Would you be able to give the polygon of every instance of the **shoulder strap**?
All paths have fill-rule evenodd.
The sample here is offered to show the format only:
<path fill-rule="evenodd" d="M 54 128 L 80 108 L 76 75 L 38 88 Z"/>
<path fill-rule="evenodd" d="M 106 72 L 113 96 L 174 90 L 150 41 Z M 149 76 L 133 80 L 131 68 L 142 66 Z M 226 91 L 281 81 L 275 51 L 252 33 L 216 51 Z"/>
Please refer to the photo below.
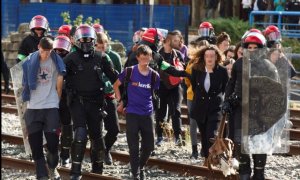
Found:
<path fill-rule="evenodd" d="M 151 91 L 154 92 L 154 87 L 157 80 L 157 76 L 153 69 L 151 69 Z"/>
<path fill-rule="evenodd" d="M 133 66 L 128 67 L 126 68 L 125 77 L 125 83 L 129 83 L 131 79 L 133 68 Z"/>

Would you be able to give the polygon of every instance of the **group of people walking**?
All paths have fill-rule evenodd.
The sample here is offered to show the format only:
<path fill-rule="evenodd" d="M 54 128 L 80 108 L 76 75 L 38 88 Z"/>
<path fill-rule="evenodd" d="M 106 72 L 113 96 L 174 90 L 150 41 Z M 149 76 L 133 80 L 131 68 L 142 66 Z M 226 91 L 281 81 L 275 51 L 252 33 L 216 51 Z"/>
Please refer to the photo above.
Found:
<path fill-rule="evenodd" d="M 280 53 L 280 32 L 276 26 L 268 26 L 263 33 L 255 28 L 246 32 L 240 43 L 235 46 L 230 45 L 231 41 L 229 34 L 223 32 L 217 37 L 214 32 L 214 28 L 210 22 L 202 22 L 199 27 L 199 38 L 191 42 L 189 46 L 184 45 L 182 33 L 178 30 L 170 31 L 157 28 L 142 28 L 133 35 L 133 46 L 127 56 L 127 60 L 124 66 L 119 55 L 110 48 L 108 36 L 100 24 L 89 25 L 85 24 L 75 27 L 68 25 L 63 25 L 59 28 L 57 37 L 48 37 L 49 23 L 44 16 L 39 15 L 32 18 L 30 25 L 31 34 L 22 41 L 18 54 L 18 62 L 23 61 L 23 101 L 28 103 L 25 115 L 26 126 L 33 159 L 35 163 L 37 179 L 61 179 L 56 169 L 59 163 L 63 166 L 71 166 L 70 179 L 74 180 L 81 179 L 81 168 L 87 143 L 90 139 L 90 155 L 92 166 L 91 172 L 102 174 L 104 165 L 112 165 L 112 158 L 110 152 L 120 130 L 118 119 L 118 113 L 125 113 L 126 123 L 126 134 L 130 158 L 131 171 L 133 179 L 146 179 L 145 166 L 155 146 L 163 146 L 165 140 L 163 134 L 162 124 L 171 116 L 174 135 L 174 144 L 179 147 L 183 145 L 181 134 L 181 103 L 186 95 L 189 116 L 192 151 L 191 158 L 198 158 L 199 152 L 205 159 L 203 166 L 207 166 L 207 160 L 212 143 L 209 139 L 214 138 L 220 120 L 224 113 L 230 113 L 229 128 L 229 136 L 237 146 L 235 156 L 240 162 L 239 172 L 241 179 L 250 179 L 251 174 L 250 159 L 249 155 L 241 153 L 241 116 L 243 56 L 243 49 L 255 53 L 258 49 L 268 47 L 276 48 Z M 291 76 L 295 76 L 295 71 L 290 63 L 281 53 L 272 56 L 273 64 L 268 57 L 257 59 L 258 63 L 263 63 L 278 82 L 280 81 L 275 62 L 284 61 L 290 65 Z M 266 154 L 254 154 L 254 179 L 264 179 L 264 169 L 266 161 Z M 47 152 L 45 160 L 43 151 L 43 133 L 47 141 Z M 232 103 L 228 100 L 233 95 L 237 96 L 238 105 L 233 107 Z M 196 139 L 198 128 L 201 135 L 201 140 Z M 201 151 L 198 150 L 198 141 L 201 141 Z M 103 123 L 107 133 L 103 136 Z M 58 145 L 60 140 L 61 147 L 59 151 Z M 141 147 L 138 145 L 141 137 Z"/>

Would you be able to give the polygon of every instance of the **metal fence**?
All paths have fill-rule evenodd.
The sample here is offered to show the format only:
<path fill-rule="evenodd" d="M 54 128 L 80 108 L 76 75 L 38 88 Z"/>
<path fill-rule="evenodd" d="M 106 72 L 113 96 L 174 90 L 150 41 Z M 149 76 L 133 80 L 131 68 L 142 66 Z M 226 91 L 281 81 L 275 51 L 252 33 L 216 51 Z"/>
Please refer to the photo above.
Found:
<path fill-rule="evenodd" d="M 187 39 L 188 35 L 189 6 L 171 6 L 155 5 L 151 7 L 150 5 L 116 5 L 84 4 L 74 4 L 52 3 L 32 3 L 20 4 L 20 0 L 2 0 L 2 38 L 8 35 L 10 31 L 16 31 L 20 23 L 29 22 L 33 16 L 40 14 L 45 16 L 48 19 L 51 29 L 56 29 L 63 24 L 63 18 L 60 16 L 61 12 L 69 11 L 71 20 L 74 20 L 77 16 L 81 14 L 84 16 L 84 20 L 89 16 L 95 19 L 99 18 L 101 23 L 108 32 L 112 40 L 120 40 L 128 50 L 132 44 L 132 37 L 135 31 L 142 27 L 156 27 L 170 30 L 179 29 Z M 154 11 L 150 11 L 152 7 Z"/>
<path fill-rule="evenodd" d="M 291 38 L 300 38 L 300 26 L 299 22 L 300 18 L 300 11 L 252 11 L 250 14 L 249 20 L 250 26 L 259 25 L 266 27 L 266 26 L 271 25 L 276 25 L 280 30 L 283 36 Z M 267 16 L 268 21 L 267 22 L 263 22 L 255 20 L 257 16 Z M 274 20 L 277 19 L 277 21 Z"/>

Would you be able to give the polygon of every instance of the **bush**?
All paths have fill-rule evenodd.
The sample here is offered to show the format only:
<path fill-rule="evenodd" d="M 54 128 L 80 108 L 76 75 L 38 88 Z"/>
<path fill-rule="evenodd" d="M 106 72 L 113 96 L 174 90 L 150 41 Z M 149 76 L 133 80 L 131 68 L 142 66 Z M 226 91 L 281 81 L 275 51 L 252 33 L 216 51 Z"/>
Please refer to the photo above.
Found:
<path fill-rule="evenodd" d="M 242 36 L 250 27 L 248 22 L 245 22 L 236 18 L 218 18 L 214 19 L 208 19 L 207 21 L 211 22 L 214 28 L 216 35 L 220 34 L 222 32 L 226 32 L 230 35 L 231 39 L 231 44 L 235 44 L 239 42 L 240 41 Z"/>
<path fill-rule="evenodd" d="M 231 39 L 231 44 L 235 45 L 238 41 L 239 42 L 244 33 L 251 28 L 248 22 L 245 22 L 236 18 L 218 18 L 214 19 L 211 19 L 205 20 L 211 22 L 214 27 L 216 35 L 220 34 L 220 33 L 225 31 L 226 32 L 230 35 Z M 300 53 L 300 41 L 296 39 L 294 39 L 284 38 L 282 42 L 283 47 L 291 47 L 292 49 L 292 53 Z M 300 70 L 300 60 L 294 59 L 293 58 L 292 63 L 299 72 Z M 258 28 L 258 29 L 263 30 L 263 29 Z"/>

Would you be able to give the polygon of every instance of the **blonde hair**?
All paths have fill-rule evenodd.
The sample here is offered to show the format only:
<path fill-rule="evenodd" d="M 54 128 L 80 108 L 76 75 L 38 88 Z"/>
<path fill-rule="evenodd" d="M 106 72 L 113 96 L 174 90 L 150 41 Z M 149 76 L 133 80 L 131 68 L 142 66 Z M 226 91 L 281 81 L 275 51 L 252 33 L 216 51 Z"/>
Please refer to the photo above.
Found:
<path fill-rule="evenodd" d="M 99 32 L 95 35 L 97 35 L 97 43 L 101 44 L 108 43 L 109 43 L 109 42 L 108 38 L 106 34 L 102 32 Z"/>

